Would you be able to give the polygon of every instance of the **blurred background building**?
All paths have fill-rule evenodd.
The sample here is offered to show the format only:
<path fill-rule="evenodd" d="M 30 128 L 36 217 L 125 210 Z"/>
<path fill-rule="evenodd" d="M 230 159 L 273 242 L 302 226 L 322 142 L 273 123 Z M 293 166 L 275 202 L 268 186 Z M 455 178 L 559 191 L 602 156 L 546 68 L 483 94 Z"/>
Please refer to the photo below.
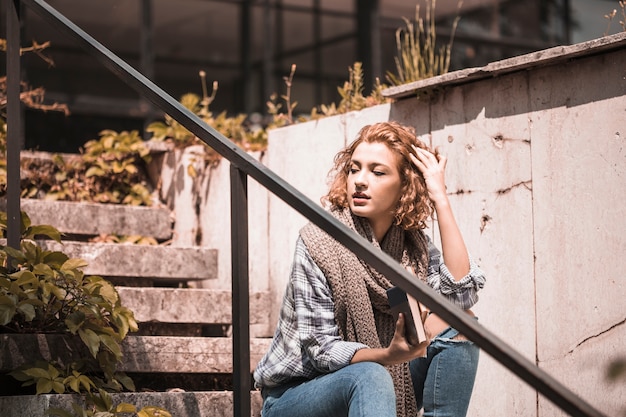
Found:
<path fill-rule="evenodd" d="M 210 95 L 213 81 L 220 85 L 210 108 L 213 112 L 243 113 L 261 118 L 267 114 L 267 103 L 272 93 L 285 94 L 285 79 L 294 63 L 297 67 L 290 98 L 297 102 L 296 113 L 309 114 L 314 107 L 339 101 L 338 88 L 348 79 L 350 67 L 357 61 L 362 63 L 368 89 L 377 77 L 385 84 L 387 72 L 395 73 L 396 31 L 407 26 L 404 19 L 416 19 L 416 5 L 424 18 L 428 0 L 48 0 L 49 4 L 177 99 L 186 93 L 202 94 L 199 72 L 205 72 Z M 44 53 L 54 61 L 53 67 L 32 53 L 23 57 L 23 79 L 33 86 L 45 88 L 47 101 L 66 103 L 72 114 L 67 117 L 59 113 L 27 110 L 25 121 L 26 147 L 35 142 L 43 151 L 74 152 L 87 140 L 96 138 L 102 129 L 127 130 L 142 129 L 149 120 L 162 117 L 94 59 L 80 50 L 73 41 L 45 23 L 32 11 L 25 7 L 21 10 L 23 46 L 50 41 L 51 45 Z M 618 0 L 463 0 L 437 0 L 435 4 L 437 40 L 443 44 L 449 42 L 453 21 L 460 16 L 453 41 L 450 70 L 481 66 L 494 61 L 559 45 L 577 43 L 621 31 Z M 615 8 L 619 14 L 610 24 L 606 17 Z"/>

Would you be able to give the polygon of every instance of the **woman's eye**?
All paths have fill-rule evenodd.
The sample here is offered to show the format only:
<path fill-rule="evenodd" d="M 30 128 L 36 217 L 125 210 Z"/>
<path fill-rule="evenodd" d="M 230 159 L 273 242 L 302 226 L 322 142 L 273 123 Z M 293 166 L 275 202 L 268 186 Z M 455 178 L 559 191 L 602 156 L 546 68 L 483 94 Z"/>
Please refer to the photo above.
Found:
<path fill-rule="evenodd" d="M 349 169 L 349 173 L 352 174 L 356 173 L 357 171 L 358 173 L 358 169 L 354 167 L 353 167 Z"/>
<path fill-rule="evenodd" d="M 380 171 L 373 171 L 374 175 L 376 176 L 380 176 L 385 175 L 385 173 Z"/>

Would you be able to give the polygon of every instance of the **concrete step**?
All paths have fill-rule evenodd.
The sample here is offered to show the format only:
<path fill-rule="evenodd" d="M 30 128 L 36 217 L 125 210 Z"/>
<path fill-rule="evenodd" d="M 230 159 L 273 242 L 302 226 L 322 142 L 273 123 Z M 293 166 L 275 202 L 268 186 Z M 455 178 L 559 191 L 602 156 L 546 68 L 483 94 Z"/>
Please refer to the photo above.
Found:
<path fill-rule="evenodd" d="M 123 341 L 122 348 L 124 357 L 118 369 L 126 372 L 183 373 L 198 373 L 229 374 L 233 372 L 232 349 L 232 339 L 228 338 L 144 336 L 129 336 Z M 250 369 L 254 368 L 268 349 L 271 339 L 259 339 L 253 338 L 250 342 Z"/>
<path fill-rule="evenodd" d="M 44 249 L 63 252 L 72 258 L 79 258 L 84 260 L 89 264 L 83 269 L 87 275 L 99 275 L 105 277 L 124 277 L 130 280 L 137 277 L 148 278 L 158 281 L 186 281 L 212 279 L 217 276 L 217 251 L 213 249 L 200 247 L 183 247 L 105 243 L 69 242 L 61 243 L 47 240 L 38 242 Z"/>
<path fill-rule="evenodd" d="M 123 359 L 117 370 L 133 373 L 186 373 L 229 374 L 233 372 L 232 349 L 232 338 L 144 336 L 136 336 L 128 335 L 122 344 Z M 74 353 L 80 357 L 90 355 L 80 340 L 56 334 L 0 334 L 0 372 L 10 371 L 24 364 L 37 360 L 54 360 L 64 363 L 68 360 L 68 356 Z M 250 368 L 253 369 L 268 349 L 271 339 L 253 338 L 250 342 Z"/>
<path fill-rule="evenodd" d="M 230 291 L 223 290 L 178 288 L 143 288 L 118 286 L 117 289 L 123 305 L 133 311 L 136 320 L 140 323 L 155 322 L 166 323 L 232 324 L 232 296 Z M 269 292 L 259 292 L 250 294 L 250 320 L 251 324 L 267 323 L 271 301 Z"/>
<path fill-rule="evenodd" d="M 157 406 L 167 409 L 174 417 L 230 417 L 234 416 L 233 407 L 233 393 L 225 391 L 217 392 L 144 392 L 111 394 L 114 404 L 129 403 L 139 408 L 147 406 Z M 0 417 L 29 417 L 45 415 L 45 410 L 51 407 L 62 408 L 71 411 L 71 404 L 80 400 L 78 396 L 67 394 L 47 394 L 35 396 L 16 396 L 0 397 Z M 254 390 L 251 394 L 251 417 L 259 417 L 262 403 L 260 392 Z"/>
<path fill-rule="evenodd" d="M 164 207 L 156 207 L 134 206 L 114 204 L 103 204 L 84 202 L 50 201 L 34 199 L 21 199 L 21 210 L 26 212 L 30 218 L 33 225 L 51 225 L 63 233 L 73 235 L 97 236 L 103 234 L 112 234 L 120 236 L 138 236 L 152 237 L 160 242 L 172 238 L 172 226 L 173 220 L 171 211 Z M 6 199 L 2 198 L 0 202 L 0 211 L 6 211 Z"/>

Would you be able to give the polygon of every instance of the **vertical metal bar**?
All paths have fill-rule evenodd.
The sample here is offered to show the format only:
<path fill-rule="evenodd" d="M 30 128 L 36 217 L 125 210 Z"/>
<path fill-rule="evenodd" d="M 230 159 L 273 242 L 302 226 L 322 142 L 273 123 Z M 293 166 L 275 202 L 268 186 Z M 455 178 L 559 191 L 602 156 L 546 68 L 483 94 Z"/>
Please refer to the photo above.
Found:
<path fill-rule="evenodd" d="M 379 0 L 355 0 L 355 4 L 357 16 L 357 59 L 362 63 L 364 83 L 364 93 L 370 93 L 376 77 L 382 77 L 381 63 L 379 11 Z"/>
<path fill-rule="evenodd" d="M 250 417 L 251 407 L 250 332 L 249 304 L 248 239 L 247 178 L 246 174 L 231 163 L 230 173 L 231 185 L 231 222 L 232 286 L 232 322 L 233 344 L 233 408 L 235 417 Z"/>
<path fill-rule="evenodd" d="M 271 6 L 270 0 L 264 0 L 263 5 L 263 38 L 264 36 L 263 49 L 262 78 L 261 89 L 261 101 L 268 99 L 275 90 L 274 81 L 274 43 L 273 39 L 274 17 Z"/>
<path fill-rule="evenodd" d="M 153 0 L 141 0 L 140 15 L 140 54 L 140 69 L 144 76 L 154 81 L 154 62 L 153 29 Z M 146 130 L 147 126 L 154 120 L 154 109 L 152 103 L 147 100 L 142 94 L 140 98 L 142 108 L 145 108 L 144 131 L 146 141 L 151 134 Z"/>
<path fill-rule="evenodd" d="M 323 103 L 322 90 L 322 72 L 323 68 L 322 61 L 322 47 L 321 43 L 322 39 L 322 29 L 321 6 L 321 0 L 314 0 L 313 5 L 313 33 L 314 55 L 314 69 L 315 87 L 314 91 L 315 97 L 315 103 Z"/>
<path fill-rule="evenodd" d="M 251 112 L 250 92 L 252 66 L 251 61 L 251 28 L 252 24 L 251 13 L 251 0 L 243 0 L 240 4 L 240 28 L 239 32 L 240 40 L 240 68 L 241 80 L 240 107 L 246 115 Z"/>
<path fill-rule="evenodd" d="M 572 30 L 571 7 L 570 0 L 563 0 L 562 11 L 564 39 L 564 45 L 571 45 Z"/>
<path fill-rule="evenodd" d="M 22 110 L 20 96 L 20 26 L 18 13 L 20 5 L 19 0 L 4 0 L 6 11 L 6 20 L 7 54 L 6 62 L 7 84 L 7 147 L 6 151 L 7 162 L 7 245 L 19 250 L 21 233 L 20 226 L 20 151 L 22 139 Z"/>

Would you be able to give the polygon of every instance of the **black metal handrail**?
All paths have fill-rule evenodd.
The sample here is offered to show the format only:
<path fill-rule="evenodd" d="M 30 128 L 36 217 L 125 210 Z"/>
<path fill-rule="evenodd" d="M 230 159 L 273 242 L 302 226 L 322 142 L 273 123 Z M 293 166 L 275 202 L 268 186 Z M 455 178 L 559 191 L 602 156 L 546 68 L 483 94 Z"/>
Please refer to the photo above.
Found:
<path fill-rule="evenodd" d="M 231 221 L 233 289 L 233 331 L 234 413 L 236 417 L 250 416 L 250 371 L 248 285 L 247 177 L 249 176 L 329 234 L 396 284 L 421 301 L 429 308 L 475 343 L 483 350 L 563 410 L 573 416 L 600 417 L 604 415 L 492 333 L 422 282 L 413 280 L 410 274 L 389 256 L 376 249 L 363 238 L 349 229 L 288 183 L 207 124 L 151 81 L 118 57 L 43 0 L 4 0 L 7 13 L 8 136 L 7 153 L 8 220 L 8 243 L 15 247 L 15 235 L 19 246 L 19 153 L 21 117 L 19 113 L 19 3 L 24 4 L 61 32 L 73 38 L 81 47 L 122 80 L 231 162 Z"/>

